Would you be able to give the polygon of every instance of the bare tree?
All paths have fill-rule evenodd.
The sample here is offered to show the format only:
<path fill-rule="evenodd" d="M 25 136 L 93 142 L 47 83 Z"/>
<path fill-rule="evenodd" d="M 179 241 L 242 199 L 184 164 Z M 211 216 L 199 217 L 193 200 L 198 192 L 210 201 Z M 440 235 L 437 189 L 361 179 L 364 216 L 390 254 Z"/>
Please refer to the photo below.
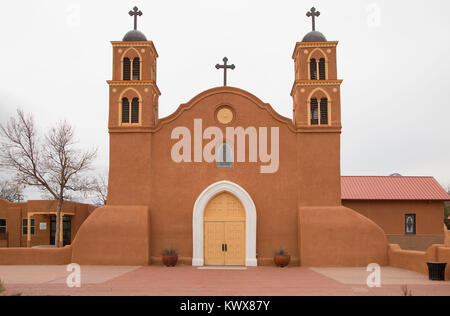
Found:
<path fill-rule="evenodd" d="M 9 182 L 11 181 L 0 180 L 0 198 L 7 200 L 11 202 L 21 202 L 23 199 L 23 190 L 24 186 L 18 183 L 16 184 Z"/>
<path fill-rule="evenodd" d="M 3 138 L 0 144 L 0 161 L 1 165 L 17 172 L 17 182 L 23 184 L 37 187 L 54 198 L 57 202 L 55 246 L 59 246 L 61 210 L 64 200 L 69 198 L 69 192 L 91 190 L 90 183 L 87 178 L 83 176 L 83 172 L 88 171 L 97 153 L 96 149 L 83 151 L 75 149 L 74 129 L 65 121 L 61 122 L 49 130 L 42 139 L 38 136 L 33 117 L 18 109 L 17 118 L 11 117 L 5 128 L 1 126 L 1 134 Z"/>
<path fill-rule="evenodd" d="M 106 205 L 107 201 L 107 190 L 108 186 L 107 179 L 107 175 L 99 175 L 97 178 L 92 181 L 92 191 L 94 195 L 94 200 L 95 198 L 94 204 L 98 206 Z"/>

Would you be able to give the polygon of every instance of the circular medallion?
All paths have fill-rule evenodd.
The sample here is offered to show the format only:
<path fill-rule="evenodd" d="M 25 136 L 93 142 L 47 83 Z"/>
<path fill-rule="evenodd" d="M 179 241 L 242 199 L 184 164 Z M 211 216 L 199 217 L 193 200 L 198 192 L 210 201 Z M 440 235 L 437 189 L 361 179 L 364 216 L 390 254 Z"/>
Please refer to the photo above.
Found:
<path fill-rule="evenodd" d="M 233 119 L 233 114 L 232 110 L 228 107 L 221 107 L 217 112 L 217 119 L 220 123 L 225 124 L 226 124 L 230 123 Z"/>

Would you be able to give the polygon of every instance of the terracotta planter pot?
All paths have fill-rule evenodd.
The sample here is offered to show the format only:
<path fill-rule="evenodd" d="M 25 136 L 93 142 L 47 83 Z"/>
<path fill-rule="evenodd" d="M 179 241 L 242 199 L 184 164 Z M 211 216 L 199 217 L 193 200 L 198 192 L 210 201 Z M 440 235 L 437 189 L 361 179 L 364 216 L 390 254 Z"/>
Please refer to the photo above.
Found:
<path fill-rule="evenodd" d="M 162 255 L 162 260 L 164 265 L 170 267 L 168 266 L 172 266 L 172 267 L 176 266 L 178 260 L 178 256 L 177 254 L 175 255 Z"/>
<path fill-rule="evenodd" d="M 290 255 L 275 255 L 274 258 L 274 262 L 277 266 L 281 267 L 284 267 L 288 265 L 290 261 Z"/>

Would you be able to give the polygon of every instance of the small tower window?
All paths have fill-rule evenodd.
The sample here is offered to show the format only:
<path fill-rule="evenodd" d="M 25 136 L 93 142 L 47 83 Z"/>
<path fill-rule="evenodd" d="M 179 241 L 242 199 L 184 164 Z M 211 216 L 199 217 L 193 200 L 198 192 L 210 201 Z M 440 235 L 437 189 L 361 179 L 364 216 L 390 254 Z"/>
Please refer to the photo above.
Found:
<path fill-rule="evenodd" d="M 324 58 L 321 58 L 319 62 L 319 79 L 322 80 L 326 80 L 326 63 Z"/>
<path fill-rule="evenodd" d="M 130 108 L 129 101 L 127 98 L 123 98 L 122 101 L 122 123 L 129 123 L 130 121 L 130 117 L 129 119 L 130 113 Z"/>
<path fill-rule="evenodd" d="M 232 147 L 228 144 L 224 142 L 220 145 L 217 153 L 216 162 L 216 167 L 219 168 L 231 168 L 233 167 L 234 155 Z"/>
<path fill-rule="evenodd" d="M 316 58 L 315 60 L 314 58 L 310 60 L 310 79 L 313 80 L 317 80 L 317 65 Z"/>
<path fill-rule="evenodd" d="M 132 79 L 135 80 L 140 80 L 140 59 L 138 58 L 134 58 L 133 61 L 133 66 Z"/>
<path fill-rule="evenodd" d="M 131 123 L 139 123 L 139 99 L 137 98 L 133 98 L 131 106 Z"/>
<path fill-rule="evenodd" d="M 131 78 L 131 63 L 129 58 L 124 58 L 123 63 L 123 80 L 130 80 Z"/>
<path fill-rule="evenodd" d="M 310 101 L 310 109 L 311 121 L 311 125 L 317 125 L 319 124 L 318 109 L 318 101 L 316 98 L 312 98 Z"/>
<path fill-rule="evenodd" d="M 323 125 L 328 125 L 328 99 L 326 98 L 321 98 L 320 105 L 320 124 Z"/>

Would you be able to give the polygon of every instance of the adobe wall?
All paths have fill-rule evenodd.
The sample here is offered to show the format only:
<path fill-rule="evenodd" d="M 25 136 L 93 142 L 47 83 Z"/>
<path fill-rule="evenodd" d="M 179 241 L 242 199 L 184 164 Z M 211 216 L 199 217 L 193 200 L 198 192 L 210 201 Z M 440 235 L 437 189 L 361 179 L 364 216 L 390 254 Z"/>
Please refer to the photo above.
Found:
<path fill-rule="evenodd" d="M 447 229 L 446 225 L 444 225 L 444 231 L 445 235 L 444 242 L 443 244 L 447 247 L 450 247 L 450 230 Z"/>
<path fill-rule="evenodd" d="M 387 235 L 388 242 L 391 244 L 398 244 L 402 249 L 407 250 L 426 251 L 431 245 L 436 244 L 444 244 L 444 235 Z"/>
<path fill-rule="evenodd" d="M 82 265 L 146 265 L 150 264 L 150 215 L 147 207 L 143 206 L 105 206 L 96 209 L 87 219 L 80 228 L 72 244 L 72 253 L 71 262 Z"/>
<path fill-rule="evenodd" d="M 389 247 L 389 266 L 405 269 L 418 272 L 422 274 L 428 275 L 428 270 L 426 262 L 447 262 L 446 275 L 446 280 L 450 280 L 450 247 L 443 247 L 443 245 L 433 245 L 425 252 L 418 251 L 402 250 L 398 245 L 392 244 Z"/>
<path fill-rule="evenodd" d="M 28 248 L 4 248 L 0 249 L 0 265 L 58 265 L 69 264 L 71 261 L 71 256 L 72 250 L 70 245 L 65 247 L 56 249 Z"/>
<path fill-rule="evenodd" d="M 341 206 L 341 200 L 340 148 L 340 133 L 315 133 L 309 132 L 298 134 L 297 137 L 298 155 L 297 159 L 298 163 L 297 176 L 299 179 L 298 191 L 299 197 L 299 206 Z"/>
<path fill-rule="evenodd" d="M 311 267 L 340 267 L 338 266 L 351 267 L 366 266 L 371 263 L 376 263 L 380 265 L 387 265 L 388 261 L 388 244 L 383 230 L 376 224 L 367 218 L 348 208 L 342 206 L 338 207 L 300 207 L 298 219 L 299 231 L 300 265 Z"/>
<path fill-rule="evenodd" d="M 370 200 L 366 201 L 346 200 L 342 200 L 343 205 L 353 209 L 377 223 L 385 231 L 387 235 L 404 235 L 405 219 L 405 214 L 416 214 L 416 231 L 417 235 L 426 235 L 443 236 L 444 205 L 442 201 L 376 201 Z"/>

